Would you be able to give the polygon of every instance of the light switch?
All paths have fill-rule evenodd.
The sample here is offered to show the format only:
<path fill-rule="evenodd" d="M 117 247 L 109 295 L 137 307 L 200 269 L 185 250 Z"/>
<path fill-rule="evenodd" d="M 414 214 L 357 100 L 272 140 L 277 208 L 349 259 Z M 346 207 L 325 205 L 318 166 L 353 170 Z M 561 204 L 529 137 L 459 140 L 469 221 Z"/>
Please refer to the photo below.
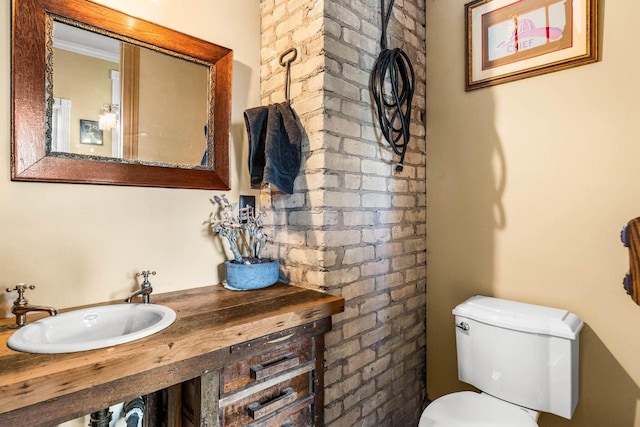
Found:
<path fill-rule="evenodd" d="M 255 196 L 247 195 L 239 195 L 239 217 L 241 220 L 241 222 L 246 222 L 247 216 L 255 216 Z"/>

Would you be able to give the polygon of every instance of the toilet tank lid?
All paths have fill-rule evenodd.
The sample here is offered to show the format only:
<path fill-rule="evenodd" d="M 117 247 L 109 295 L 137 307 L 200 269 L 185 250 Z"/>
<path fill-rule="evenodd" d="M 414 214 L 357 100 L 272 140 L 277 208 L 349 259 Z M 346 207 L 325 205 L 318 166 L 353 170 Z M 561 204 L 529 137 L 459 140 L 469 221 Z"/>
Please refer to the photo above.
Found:
<path fill-rule="evenodd" d="M 514 330 L 560 337 L 575 340 L 583 326 L 583 321 L 575 315 L 565 310 L 518 302 L 478 295 L 470 298 L 453 309 L 453 315 L 469 318 L 483 323 Z"/>

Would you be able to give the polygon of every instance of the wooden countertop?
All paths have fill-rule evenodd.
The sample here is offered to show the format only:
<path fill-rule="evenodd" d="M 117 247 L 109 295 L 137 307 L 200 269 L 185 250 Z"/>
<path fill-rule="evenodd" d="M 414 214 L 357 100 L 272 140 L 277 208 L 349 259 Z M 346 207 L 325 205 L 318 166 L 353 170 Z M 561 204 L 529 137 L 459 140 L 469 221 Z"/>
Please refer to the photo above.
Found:
<path fill-rule="evenodd" d="M 132 342 L 102 349 L 64 354 L 32 354 L 13 351 L 5 345 L 13 330 L 8 328 L 15 318 L 0 320 L 0 425 L 13 425 L 35 411 L 58 412 L 68 410 L 68 419 L 90 413 L 131 397 L 156 391 L 200 375 L 219 365 L 231 346 L 269 334 L 325 318 L 344 310 L 343 298 L 299 287 L 277 284 L 268 288 L 254 291 L 230 291 L 218 285 L 151 295 L 151 302 L 168 306 L 177 313 L 176 321 L 168 328 L 151 336 Z M 38 315 L 30 314 L 27 322 L 32 322 Z"/>

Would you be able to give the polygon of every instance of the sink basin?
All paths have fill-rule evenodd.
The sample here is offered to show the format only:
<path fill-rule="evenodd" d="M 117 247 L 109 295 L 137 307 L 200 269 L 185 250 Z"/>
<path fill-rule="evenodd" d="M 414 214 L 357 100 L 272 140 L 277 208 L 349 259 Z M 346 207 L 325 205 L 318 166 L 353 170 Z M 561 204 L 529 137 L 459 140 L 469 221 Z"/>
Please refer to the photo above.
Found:
<path fill-rule="evenodd" d="M 18 351 L 34 353 L 62 353 L 75 352 L 102 348 L 133 341 L 156 333 L 168 327 L 174 322 L 176 315 L 172 309 L 164 306 L 152 304 L 115 304 L 74 310 L 38 320 L 19 329 L 10 337 L 7 344 L 9 348 Z"/>

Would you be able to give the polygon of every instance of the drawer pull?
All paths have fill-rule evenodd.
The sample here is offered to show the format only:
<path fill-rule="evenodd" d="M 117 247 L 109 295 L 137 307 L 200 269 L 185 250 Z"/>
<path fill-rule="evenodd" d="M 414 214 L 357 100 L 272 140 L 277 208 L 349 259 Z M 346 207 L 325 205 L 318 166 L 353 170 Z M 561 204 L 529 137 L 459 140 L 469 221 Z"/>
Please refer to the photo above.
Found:
<path fill-rule="evenodd" d="M 282 358 L 260 364 L 252 365 L 250 368 L 250 375 L 252 379 L 259 380 L 280 373 L 288 369 L 299 365 L 299 357 L 293 354 L 285 354 Z"/>
<path fill-rule="evenodd" d="M 266 344 L 273 344 L 283 342 L 291 338 L 296 334 L 294 333 L 292 333 L 285 336 L 271 340 L 267 341 Z"/>
<path fill-rule="evenodd" d="M 255 420 L 262 418 L 272 413 L 297 400 L 297 392 L 291 387 L 287 387 L 279 396 L 262 404 L 258 402 L 255 402 L 247 406 L 247 410 L 250 416 Z"/>

